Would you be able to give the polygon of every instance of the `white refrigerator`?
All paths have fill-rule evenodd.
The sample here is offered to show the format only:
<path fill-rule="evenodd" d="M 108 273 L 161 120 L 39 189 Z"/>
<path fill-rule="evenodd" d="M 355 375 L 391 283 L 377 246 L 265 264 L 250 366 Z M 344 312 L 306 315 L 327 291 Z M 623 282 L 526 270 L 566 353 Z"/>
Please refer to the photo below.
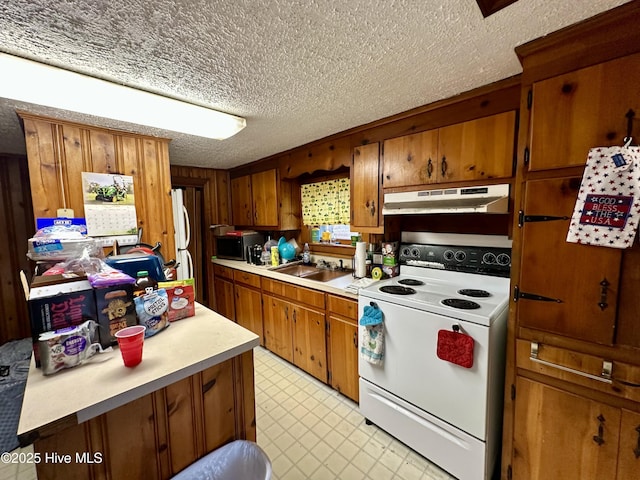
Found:
<path fill-rule="evenodd" d="M 173 210 L 173 216 L 175 236 L 177 268 L 177 279 L 182 280 L 194 277 L 193 263 L 191 255 L 188 249 L 190 238 L 190 229 L 189 216 L 183 200 L 183 189 L 172 189 L 171 191 Z"/>

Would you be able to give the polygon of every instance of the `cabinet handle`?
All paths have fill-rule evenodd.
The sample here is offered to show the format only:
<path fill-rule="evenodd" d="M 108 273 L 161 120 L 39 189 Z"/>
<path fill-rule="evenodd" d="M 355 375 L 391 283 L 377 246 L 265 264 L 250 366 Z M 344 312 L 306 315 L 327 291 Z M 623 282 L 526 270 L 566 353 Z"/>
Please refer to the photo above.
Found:
<path fill-rule="evenodd" d="M 593 441 L 600 446 L 605 443 L 603 436 L 604 430 L 604 425 L 605 419 L 601 413 L 597 418 L 599 422 L 598 429 L 598 434 L 593 436 Z"/>
<path fill-rule="evenodd" d="M 613 382 L 611 378 L 612 363 L 607 361 L 603 361 L 602 372 L 602 376 L 598 376 L 578 370 L 544 360 L 538 358 L 539 344 L 536 342 L 531 342 L 530 353 L 529 359 L 534 362 L 553 368 L 554 368 L 584 377 L 605 383 L 612 384 Z"/>
<path fill-rule="evenodd" d="M 293 320 L 295 324 L 297 321 L 297 310 L 295 309 L 293 309 Z"/>
<path fill-rule="evenodd" d="M 441 171 L 443 178 L 446 174 L 447 168 L 447 164 L 446 157 L 444 156 L 442 158 L 441 167 Z"/>
<path fill-rule="evenodd" d="M 285 306 L 285 317 L 288 321 L 289 317 L 288 306 Z"/>
<path fill-rule="evenodd" d="M 371 201 L 370 212 L 372 217 L 373 216 L 375 215 L 375 201 Z"/>
<path fill-rule="evenodd" d="M 357 349 L 358 347 L 358 343 L 357 332 L 354 332 L 353 339 L 353 343 L 355 348 Z M 639 439 L 639 445 L 640 443 L 640 437 Z"/>
<path fill-rule="evenodd" d="M 600 282 L 601 290 L 600 301 L 598 304 L 599 308 L 600 306 L 601 311 L 603 311 L 608 307 L 607 298 L 608 291 L 608 287 L 611 283 L 605 278 Z"/>
<path fill-rule="evenodd" d="M 430 179 L 432 175 L 433 171 L 433 167 L 432 160 L 431 158 L 428 159 L 427 170 L 428 178 Z"/>
<path fill-rule="evenodd" d="M 638 425 L 635 429 L 638 434 L 637 446 L 636 447 L 633 451 L 636 458 L 640 458 L 640 425 Z"/>

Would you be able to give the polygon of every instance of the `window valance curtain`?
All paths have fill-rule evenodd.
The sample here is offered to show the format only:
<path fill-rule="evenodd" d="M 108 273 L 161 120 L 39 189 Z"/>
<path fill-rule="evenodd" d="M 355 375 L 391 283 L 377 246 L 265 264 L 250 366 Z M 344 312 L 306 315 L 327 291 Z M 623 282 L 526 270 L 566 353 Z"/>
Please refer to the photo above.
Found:
<path fill-rule="evenodd" d="M 350 182 L 349 178 L 340 178 L 338 179 L 325 181 L 301 185 L 303 224 L 309 226 L 319 225 L 350 224 Z"/>

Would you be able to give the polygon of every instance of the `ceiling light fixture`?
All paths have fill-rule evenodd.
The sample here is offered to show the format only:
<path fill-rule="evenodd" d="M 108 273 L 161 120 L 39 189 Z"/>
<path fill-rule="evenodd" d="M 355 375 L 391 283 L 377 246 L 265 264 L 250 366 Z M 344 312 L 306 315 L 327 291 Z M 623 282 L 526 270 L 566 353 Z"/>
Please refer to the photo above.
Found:
<path fill-rule="evenodd" d="M 3 74 L 0 83 L 0 97 L 69 111 L 171 131 L 221 140 L 232 136 L 241 130 L 246 126 L 246 119 L 196 105 L 84 75 L 6 54 L 0 52 L 0 70 Z"/>

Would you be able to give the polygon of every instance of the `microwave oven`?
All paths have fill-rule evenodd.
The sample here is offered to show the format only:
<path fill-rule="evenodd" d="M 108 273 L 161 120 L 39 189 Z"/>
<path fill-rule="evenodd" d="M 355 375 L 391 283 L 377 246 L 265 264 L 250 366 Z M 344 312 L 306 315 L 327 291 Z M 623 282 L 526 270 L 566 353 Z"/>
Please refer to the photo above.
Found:
<path fill-rule="evenodd" d="M 265 241 L 264 239 L 264 235 L 260 233 L 246 233 L 242 235 L 221 235 L 215 237 L 216 251 L 216 256 L 222 259 L 247 260 L 247 247 L 257 244 L 263 245 Z"/>

